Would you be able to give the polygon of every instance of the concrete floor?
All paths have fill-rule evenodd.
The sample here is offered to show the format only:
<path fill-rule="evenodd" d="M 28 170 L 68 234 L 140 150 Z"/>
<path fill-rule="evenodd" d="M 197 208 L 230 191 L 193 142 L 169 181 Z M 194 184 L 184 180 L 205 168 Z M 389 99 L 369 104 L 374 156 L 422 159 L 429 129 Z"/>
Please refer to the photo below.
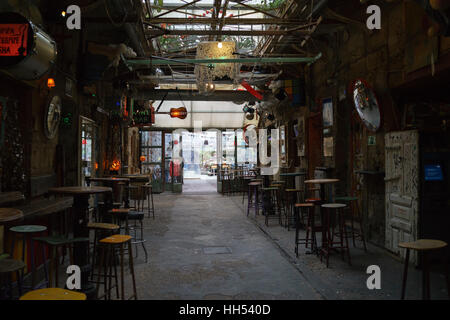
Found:
<path fill-rule="evenodd" d="M 301 248 L 299 258 L 294 257 L 294 230 L 288 231 L 273 220 L 269 227 L 264 226 L 263 217 L 247 218 L 241 196 L 222 196 L 215 191 L 215 178 L 204 180 L 185 180 L 184 194 L 163 193 L 155 196 L 156 215 L 155 219 L 145 218 L 146 245 L 149 253 L 149 263 L 144 262 L 142 248 L 139 248 L 139 256 L 135 263 L 138 295 L 139 299 L 294 299 L 399 299 L 403 264 L 390 256 L 383 249 L 368 245 L 368 254 L 361 249 L 351 247 L 352 267 L 342 260 L 338 254 L 330 257 L 330 266 L 328 270 L 316 255 L 305 255 L 305 249 Z M 408 281 L 407 299 L 421 299 L 421 273 L 411 265 Z M 381 290 L 368 290 L 366 286 L 366 267 L 373 264 L 379 265 L 382 273 Z M 431 299 L 448 299 L 445 283 L 445 278 L 438 274 L 432 274 L 431 287 Z M 127 290 L 132 287 L 127 277 Z"/>
<path fill-rule="evenodd" d="M 176 195 L 167 193 L 155 196 L 156 210 L 156 220 L 146 218 L 145 227 L 149 260 L 146 265 L 142 260 L 143 256 L 141 248 L 135 267 L 139 299 L 319 299 L 323 298 L 284 256 L 268 237 L 243 215 L 239 207 L 230 199 L 216 193 L 213 189 L 209 189 L 209 194 L 188 194 Z M 196 180 L 185 180 L 186 190 L 195 189 L 196 184 L 210 183 L 215 180 L 202 181 Z M 218 253 L 224 247 L 230 253 Z"/>

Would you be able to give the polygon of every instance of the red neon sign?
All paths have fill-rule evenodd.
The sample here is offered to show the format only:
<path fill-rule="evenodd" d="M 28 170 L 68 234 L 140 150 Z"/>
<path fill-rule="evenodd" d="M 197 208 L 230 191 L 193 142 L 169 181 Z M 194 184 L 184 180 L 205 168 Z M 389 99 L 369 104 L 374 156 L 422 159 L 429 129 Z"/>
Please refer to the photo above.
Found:
<path fill-rule="evenodd" d="M 27 56 L 27 51 L 28 31 L 29 25 L 27 24 L 0 24 L 0 57 L 10 57 Z"/>

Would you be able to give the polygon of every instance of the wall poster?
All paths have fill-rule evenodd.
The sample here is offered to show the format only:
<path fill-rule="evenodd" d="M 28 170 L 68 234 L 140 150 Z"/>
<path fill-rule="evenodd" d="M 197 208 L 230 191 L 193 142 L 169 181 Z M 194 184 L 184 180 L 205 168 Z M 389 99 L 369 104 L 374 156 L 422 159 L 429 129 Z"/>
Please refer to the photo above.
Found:
<path fill-rule="evenodd" d="M 323 124 L 323 126 L 324 128 L 333 126 L 333 103 L 332 98 L 325 98 L 327 99 L 323 99 L 322 104 Z"/>

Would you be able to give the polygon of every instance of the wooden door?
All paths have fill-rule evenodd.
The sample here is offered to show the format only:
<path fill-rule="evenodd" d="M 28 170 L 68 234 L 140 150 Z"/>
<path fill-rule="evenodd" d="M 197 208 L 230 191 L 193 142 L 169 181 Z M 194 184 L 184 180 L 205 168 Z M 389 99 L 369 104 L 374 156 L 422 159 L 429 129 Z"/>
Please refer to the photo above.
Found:
<path fill-rule="evenodd" d="M 386 248 L 397 254 L 404 256 L 405 251 L 398 248 L 398 243 L 405 241 L 413 241 L 417 239 L 418 206 L 419 164 L 419 134 L 417 130 L 410 131 L 394 132 L 386 134 L 385 139 L 386 152 L 385 156 L 386 162 L 385 188 L 386 196 Z M 416 262 L 418 258 L 412 254 L 411 261 Z"/>

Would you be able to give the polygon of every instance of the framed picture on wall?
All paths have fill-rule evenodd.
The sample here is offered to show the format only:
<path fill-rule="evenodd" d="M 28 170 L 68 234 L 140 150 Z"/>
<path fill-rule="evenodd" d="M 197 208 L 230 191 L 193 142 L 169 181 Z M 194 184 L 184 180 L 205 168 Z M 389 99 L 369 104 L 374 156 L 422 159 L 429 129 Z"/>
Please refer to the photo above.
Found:
<path fill-rule="evenodd" d="M 332 98 L 323 99 L 322 104 L 323 126 L 324 128 L 333 126 L 333 102 Z"/>
<path fill-rule="evenodd" d="M 323 147 L 324 157 L 333 157 L 334 149 L 334 141 L 333 137 L 325 137 L 323 141 Z"/>
<path fill-rule="evenodd" d="M 301 117 L 297 119 L 297 124 L 294 125 L 294 131 L 295 137 L 297 141 L 298 156 L 305 156 L 305 117 Z"/>

